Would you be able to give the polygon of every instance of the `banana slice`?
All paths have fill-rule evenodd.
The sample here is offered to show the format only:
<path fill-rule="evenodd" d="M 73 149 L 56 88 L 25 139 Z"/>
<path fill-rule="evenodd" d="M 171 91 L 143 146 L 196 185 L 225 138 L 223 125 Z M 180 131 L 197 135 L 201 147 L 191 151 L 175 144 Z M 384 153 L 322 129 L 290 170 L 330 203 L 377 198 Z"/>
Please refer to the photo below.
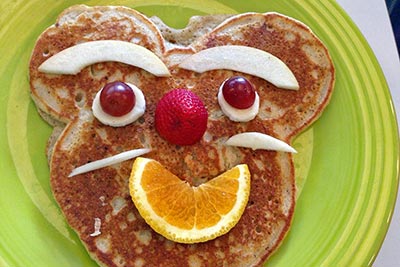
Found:
<path fill-rule="evenodd" d="M 225 143 L 226 145 L 250 148 L 254 150 L 259 149 L 271 150 L 287 152 L 293 153 L 297 153 L 296 150 L 286 143 L 269 135 L 257 132 L 246 132 L 237 134 L 229 138 Z"/>
<path fill-rule="evenodd" d="M 165 64 L 151 51 L 141 46 L 129 42 L 114 40 L 102 40 L 98 41 L 92 41 L 78 44 L 61 51 L 48 59 L 39 66 L 39 71 L 52 74 L 77 74 L 85 67 L 96 63 L 110 61 L 120 62 L 141 68 L 157 76 L 165 77 L 171 75 Z"/>
<path fill-rule="evenodd" d="M 293 73 L 283 61 L 271 54 L 262 50 L 246 46 L 230 45 L 219 46 L 203 50 L 184 59 L 179 65 L 181 68 L 194 71 L 200 73 L 211 70 L 222 69 L 227 69 L 241 72 L 262 78 L 280 88 L 286 89 L 297 90 L 299 89 L 299 85 Z"/>

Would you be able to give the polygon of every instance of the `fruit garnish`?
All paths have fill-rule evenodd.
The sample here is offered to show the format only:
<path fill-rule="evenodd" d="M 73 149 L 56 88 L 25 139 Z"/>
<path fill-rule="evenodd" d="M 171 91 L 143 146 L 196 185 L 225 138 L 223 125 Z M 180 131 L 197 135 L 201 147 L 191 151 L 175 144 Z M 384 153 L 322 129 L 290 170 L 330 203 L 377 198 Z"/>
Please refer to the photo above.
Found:
<path fill-rule="evenodd" d="M 100 96 L 100 104 L 103 110 L 108 114 L 112 116 L 116 116 L 118 117 L 126 114 L 130 112 L 133 108 L 135 104 L 136 98 L 135 100 L 135 95 L 133 91 L 126 83 L 117 81 L 106 84 L 101 91 Z"/>
<path fill-rule="evenodd" d="M 139 149 L 135 149 L 126 151 L 109 157 L 93 161 L 78 167 L 72 170 L 68 177 L 70 177 L 88 172 L 105 167 L 120 163 L 124 161 L 132 159 L 150 152 L 152 150 L 147 148 L 146 148 L 143 148 Z"/>
<path fill-rule="evenodd" d="M 227 103 L 236 108 L 241 109 L 246 109 L 250 107 L 254 104 L 255 98 L 256 96 L 254 87 L 246 78 L 239 76 L 235 76 L 228 79 L 223 83 L 222 90 L 223 95 Z"/>
<path fill-rule="evenodd" d="M 173 174 L 158 162 L 154 160 L 138 157 L 134 162 L 129 182 L 130 194 L 135 205 L 142 217 L 156 232 L 173 241 L 183 243 L 193 243 L 202 242 L 213 239 L 226 233 L 237 224 L 246 206 L 250 191 L 250 174 L 246 164 L 238 165 L 209 181 L 196 187 L 190 185 Z"/>
<path fill-rule="evenodd" d="M 224 87 L 229 79 L 220 86 L 219 91 L 217 96 L 218 102 L 223 113 L 231 120 L 237 122 L 246 122 L 251 120 L 255 118 L 259 111 L 260 101 L 259 97 L 256 91 L 254 91 L 254 99 L 252 104 L 247 108 L 239 108 L 235 107 L 229 103 L 226 98 L 224 94 Z M 231 102 L 238 102 L 238 106 L 240 102 L 240 93 L 235 95 L 229 91 L 234 91 L 233 86 L 245 87 L 241 85 L 245 84 L 247 83 L 243 81 L 243 84 L 241 82 L 237 83 L 235 77 L 233 80 L 231 77 L 232 81 L 228 92 L 228 96 L 227 98 L 231 98 Z M 244 88 L 244 95 L 250 94 L 248 93 L 249 89 Z M 248 99 L 246 105 L 252 101 Z"/>
<path fill-rule="evenodd" d="M 280 88 L 287 89 L 298 90 L 299 86 L 295 76 L 283 61 L 271 54 L 262 50 L 251 47 L 235 45 L 227 45 L 223 46 L 218 46 L 203 50 L 186 58 L 179 66 L 179 67 L 201 73 L 204 72 L 217 69 L 227 69 L 241 72 L 262 78 Z"/>
<path fill-rule="evenodd" d="M 269 135 L 257 132 L 246 132 L 244 133 L 237 134 L 229 138 L 225 143 L 226 145 L 250 148 L 254 150 L 259 149 L 271 150 L 287 152 L 293 153 L 297 153 L 297 151 L 286 143 L 280 140 Z"/>
<path fill-rule="evenodd" d="M 184 89 L 175 89 L 165 94 L 158 103 L 155 112 L 155 127 L 160 136 L 164 138 L 171 143 L 178 145 L 192 145 L 201 139 L 205 132 L 207 127 L 208 113 L 201 99 L 194 92 Z"/>
<path fill-rule="evenodd" d="M 96 94 L 92 104 L 92 108 L 93 114 L 101 123 L 115 127 L 119 127 L 127 125 L 135 121 L 144 114 L 146 107 L 146 102 L 142 91 L 134 85 L 130 83 L 114 82 L 108 84 Z"/>
<path fill-rule="evenodd" d="M 97 63 L 111 61 L 119 62 L 138 67 L 147 71 L 156 76 L 161 76 L 163 77 L 171 75 L 165 64 L 151 51 L 141 46 L 129 42 L 114 40 L 101 40 L 97 41 L 92 41 L 78 44 L 68 48 L 52 56 L 41 64 L 39 67 L 39 71 L 46 73 L 57 74 L 77 74 L 85 67 Z"/>

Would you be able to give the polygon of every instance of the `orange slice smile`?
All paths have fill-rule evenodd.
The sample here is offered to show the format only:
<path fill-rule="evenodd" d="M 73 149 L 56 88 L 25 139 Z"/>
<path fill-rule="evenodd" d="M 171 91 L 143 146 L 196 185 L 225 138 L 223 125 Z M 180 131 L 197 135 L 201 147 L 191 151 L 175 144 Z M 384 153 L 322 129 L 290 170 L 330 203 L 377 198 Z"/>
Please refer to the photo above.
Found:
<path fill-rule="evenodd" d="M 139 157 L 134 162 L 129 182 L 130 192 L 132 199 L 140 214 L 145 220 L 156 232 L 173 241 L 183 243 L 190 243 L 203 242 L 217 237 L 226 233 L 237 224 L 245 208 L 248 200 L 250 189 L 250 174 L 246 164 L 238 165 L 204 184 L 194 187 L 183 181 L 170 172 L 157 161 Z"/>

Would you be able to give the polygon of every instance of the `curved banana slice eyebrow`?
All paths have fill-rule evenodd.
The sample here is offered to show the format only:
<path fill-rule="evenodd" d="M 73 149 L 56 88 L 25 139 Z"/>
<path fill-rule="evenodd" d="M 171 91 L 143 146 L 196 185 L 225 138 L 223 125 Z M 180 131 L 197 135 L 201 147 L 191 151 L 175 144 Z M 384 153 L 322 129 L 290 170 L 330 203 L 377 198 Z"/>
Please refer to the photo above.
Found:
<path fill-rule="evenodd" d="M 269 135 L 256 132 L 247 132 L 243 133 L 237 134 L 228 139 L 225 144 L 231 146 L 245 147 L 250 148 L 254 150 L 258 149 L 273 150 L 293 153 L 297 153 L 296 150 L 286 143 Z"/>
<path fill-rule="evenodd" d="M 110 61 L 120 62 L 141 68 L 157 76 L 165 77 L 171 75 L 165 64 L 152 52 L 144 47 L 126 41 L 110 40 L 102 40 L 98 41 L 91 41 L 75 45 L 59 52 L 48 59 L 39 66 L 39 71 L 52 74 L 78 74 L 83 68 L 96 63 Z"/>
<path fill-rule="evenodd" d="M 270 82 L 279 88 L 297 90 L 299 89 L 299 85 L 293 73 L 292 72 L 283 61 L 271 54 L 262 50 L 251 47 L 236 45 L 228 45 L 224 46 L 219 46 L 203 50 L 186 58 L 179 65 L 181 68 L 201 73 L 211 70 L 220 69 L 227 69 L 242 72 L 262 78 Z"/>

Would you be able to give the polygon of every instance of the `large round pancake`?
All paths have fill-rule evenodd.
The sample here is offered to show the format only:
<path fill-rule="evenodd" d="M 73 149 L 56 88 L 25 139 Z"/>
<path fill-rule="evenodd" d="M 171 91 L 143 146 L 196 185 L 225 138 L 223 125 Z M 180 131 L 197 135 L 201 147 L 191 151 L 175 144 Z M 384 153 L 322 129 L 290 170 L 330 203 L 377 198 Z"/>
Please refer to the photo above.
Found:
<path fill-rule="evenodd" d="M 148 19 L 135 11 L 125 8 L 75 6 L 61 14 L 55 26 L 51 27 L 40 36 L 33 52 L 30 68 L 32 95 L 39 108 L 53 119 L 66 123 L 65 129 L 51 147 L 50 160 L 51 184 L 54 195 L 71 227 L 76 231 L 92 257 L 102 266 L 258 266 L 275 251 L 289 230 L 294 211 L 295 197 L 294 169 L 291 155 L 287 153 L 257 150 L 224 146 L 224 142 L 228 137 L 240 132 L 255 131 L 269 134 L 289 142 L 297 134 L 318 117 L 328 102 L 333 89 L 334 71 L 328 52 L 322 44 L 307 27 L 297 21 L 275 13 L 238 15 L 225 20 L 219 26 L 207 28 L 199 38 L 185 37 L 191 44 L 187 47 L 178 31 L 159 26 L 162 32 Z M 252 178 L 250 198 L 244 214 L 237 225 L 227 234 L 210 241 L 193 245 L 178 244 L 167 240 L 153 231 L 139 215 L 129 196 L 128 181 L 132 160 L 71 178 L 66 178 L 72 169 L 85 163 L 130 149 L 150 147 L 153 151 L 145 156 L 156 159 L 177 175 L 195 185 L 207 180 L 239 163 L 248 163 Z M 173 64 L 176 60 L 171 60 L 174 56 L 190 53 L 209 47 L 227 44 L 238 44 L 252 46 L 269 52 L 281 58 L 291 69 L 299 81 L 300 87 L 298 91 L 282 90 L 259 78 L 244 74 L 256 87 L 261 99 L 261 112 L 255 119 L 247 123 L 235 123 L 226 118 L 219 108 L 216 95 L 220 84 L 227 78 L 240 73 L 224 70 L 218 70 L 199 74 L 180 69 Z M 169 64 L 172 77 L 157 78 L 135 67 L 111 62 L 97 64 L 86 68 L 77 75 L 48 75 L 38 72 L 37 67 L 49 56 L 69 46 L 84 41 L 110 38 L 130 41 L 134 40 L 154 51 L 165 62 Z M 163 94 L 171 89 L 184 87 L 192 90 L 203 100 L 209 113 L 208 127 L 203 139 L 194 145 L 181 147 L 172 145 L 159 137 L 154 128 L 154 112 L 156 104 Z M 146 114 L 136 122 L 125 127 L 115 128 L 103 125 L 93 117 L 90 107 L 95 93 L 108 81 L 120 80 L 136 84 L 145 94 L 147 106 Z M 194 32 L 209 20 L 198 16 L 186 31 Z M 100 235 L 93 236 L 95 219 L 101 222 Z M 168 34 L 169 43 L 163 41 L 162 34 Z M 116 29 L 112 32 L 97 30 L 103 28 Z"/>

